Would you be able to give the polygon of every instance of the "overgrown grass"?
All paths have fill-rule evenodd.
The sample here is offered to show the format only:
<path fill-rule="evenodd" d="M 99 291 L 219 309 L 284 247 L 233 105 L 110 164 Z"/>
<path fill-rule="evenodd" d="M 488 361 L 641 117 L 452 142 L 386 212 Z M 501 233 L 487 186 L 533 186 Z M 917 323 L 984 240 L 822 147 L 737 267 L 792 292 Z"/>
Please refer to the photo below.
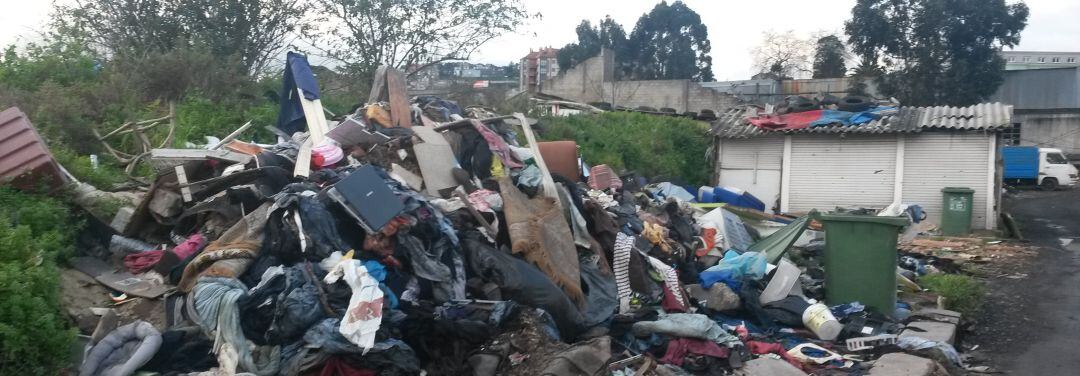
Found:
<path fill-rule="evenodd" d="M 706 153 L 711 142 L 706 133 L 708 128 L 704 123 L 682 118 L 658 116 L 626 112 L 608 112 L 595 115 L 578 115 L 566 117 L 545 117 L 541 119 L 544 130 L 539 137 L 544 140 L 575 140 L 579 146 L 584 160 L 591 165 L 606 164 L 617 170 L 631 170 L 647 178 L 661 177 L 665 180 L 680 179 L 687 183 L 702 185 L 708 182 L 710 171 Z"/>
<path fill-rule="evenodd" d="M 919 278 L 919 285 L 945 298 L 945 308 L 959 312 L 966 316 L 970 317 L 976 313 L 980 307 L 986 294 L 985 287 L 973 277 L 957 274 L 931 274 Z"/>
<path fill-rule="evenodd" d="M 59 370 L 66 366 L 75 332 L 63 317 L 60 307 L 59 276 L 57 266 L 58 258 L 72 254 L 75 236 L 81 227 L 63 203 L 56 199 L 13 191 L 7 188 L 0 188 L 0 374 L 7 375 L 23 374 L 30 375 L 60 374 Z"/>

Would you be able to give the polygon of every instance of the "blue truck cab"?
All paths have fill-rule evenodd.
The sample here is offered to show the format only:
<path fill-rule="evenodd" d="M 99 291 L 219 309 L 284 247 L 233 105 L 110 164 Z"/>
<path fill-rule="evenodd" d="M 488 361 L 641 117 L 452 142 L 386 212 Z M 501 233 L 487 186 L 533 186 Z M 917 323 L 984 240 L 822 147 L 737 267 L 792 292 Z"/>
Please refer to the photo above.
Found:
<path fill-rule="evenodd" d="M 1053 190 L 1062 187 L 1070 187 L 1078 183 L 1078 169 L 1069 162 L 1060 149 L 1046 148 L 1041 148 L 1033 146 L 1009 146 L 1002 148 L 1002 157 L 1004 166 L 1003 177 L 1005 183 L 1013 185 L 1035 185 L 1048 190 Z"/>

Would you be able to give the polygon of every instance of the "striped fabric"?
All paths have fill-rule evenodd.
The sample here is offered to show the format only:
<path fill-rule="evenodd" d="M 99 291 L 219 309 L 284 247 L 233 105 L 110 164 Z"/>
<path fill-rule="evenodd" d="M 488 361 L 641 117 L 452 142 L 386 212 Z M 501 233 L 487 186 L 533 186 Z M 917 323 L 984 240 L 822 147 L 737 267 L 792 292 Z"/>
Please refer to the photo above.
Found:
<path fill-rule="evenodd" d="M 620 313 L 625 313 L 629 308 L 629 302 L 632 292 L 629 282 L 629 275 L 628 271 L 631 257 L 631 252 L 634 242 L 634 238 L 623 233 L 618 232 L 614 243 L 613 260 L 613 270 L 615 275 L 619 300 L 620 300 Z"/>
<path fill-rule="evenodd" d="M 679 302 L 684 308 L 688 307 L 683 296 L 681 285 L 679 283 L 678 275 L 675 269 L 656 258 L 646 255 L 651 266 L 659 272 L 663 277 L 665 284 L 674 296 L 675 300 Z"/>

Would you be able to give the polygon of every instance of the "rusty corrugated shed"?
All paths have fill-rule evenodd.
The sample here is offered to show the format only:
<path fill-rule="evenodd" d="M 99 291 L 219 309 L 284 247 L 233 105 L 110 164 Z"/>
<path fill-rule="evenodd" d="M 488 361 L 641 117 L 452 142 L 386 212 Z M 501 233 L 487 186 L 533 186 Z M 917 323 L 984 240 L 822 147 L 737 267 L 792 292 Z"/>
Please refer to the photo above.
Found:
<path fill-rule="evenodd" d="M 0 113 L 0 184 L 10 184 L 18 188 L 31 189 L 42 187 L 51 190 L 64 186 L 68 180 L 52 156 L 43 140 L 37 133 L 27 117 L 22 111 L 15 107 L 11 107 Z"/>
<path fill-rule="evenodd" d="M 802 134 L 806 133 L 825 134 L 859 133 L 864 134 L 905 133 L 916 133 L 928 129 L 979 130 L 997 130 L 1011 126 L 1012 106 L 999 103 L 983 103 L 967 107 L 951 107 L 947 106 L 927 107 L 901 107 L 894 113 L 861 125 L 835 125 L 819 126 L 793 130 L 770 130 L 757 127 L 747 122 L 747 117 L 756 114 L 756 110 L 750 106 L 736 107 L 721 115 L 714 124 L 713 133 L 719 138 L 750 138 L 773 134 Z"/>

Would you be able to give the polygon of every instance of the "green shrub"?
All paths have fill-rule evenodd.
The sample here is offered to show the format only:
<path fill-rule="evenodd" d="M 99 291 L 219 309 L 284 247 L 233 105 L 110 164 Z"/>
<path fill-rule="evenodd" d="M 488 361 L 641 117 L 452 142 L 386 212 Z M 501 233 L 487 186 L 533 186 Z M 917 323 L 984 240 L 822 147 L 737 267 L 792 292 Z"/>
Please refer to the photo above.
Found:
<path fill-rule="evenodd" d="M 56 199 L 16 192 L 6 188 L 0 188 L 0 275 L 0 367 L 0 374 L 58 374 L 60 369 L 66 366 L 75 332 L 69 327 L 60 310 L 59 276 L 57 268 L 57 257 L 72 253 L 75 235 L 81 226 L 71 219 L 71 214 L 63 204 Z"/>
<path fill-rule="evenodd" d="M 706 134 L 708 129 L 704 123 L 682 118 L 658 116 L 627 112 L 607 112 L 595 115 L 578 115 L 566 117 L 545 117 L 540 120 L 544 130 L 539 137 L 544 140 L 575 140 L 579 146 L 584 160 L 591 165 L 606 164 L 617 170 L 630 170 L 648 178 L 679 179 L 691 184 L 706 184 L 711 176 L 706 156 L 711 140 Z"/>
<path fill-rule="evenodd" d="M 240 136 L 240 140 L 254 140 L 259 142 L 274 143 L 277 137 L 263 127 L 272 126 L 276 124 L 279 109 L 277 104 L 265 99 L 246 101 L 237 100 L 233 101 L 214 101 L 197 94 L 190 94 L 177 105 L 177 126 L 174 143 L 175 147 L 183 147 L 184 143 L 206 144 L 205 136 L 212 136 L 221 138 L 231 133 L 248 121 L 253 122 L 253 127 Z"/>
<path fill-rule="evenodd" d="M 985 287 L 974 278 L 966 275 L 952 274 L 931 274 L 919 278 L 919 285 L 945 298 L 945 308 L 959 312 L 969 317 L 976 313 L 981 305 L 985 294 Z"/>
<path fill-rule="evenodd" d="M 99 155 L 99 168 L 93 168 L 90 155 L 81 155 L 62 145 L 50 145 L 50 151 L 59 163 L 80 181 L 85 182 L 103 190 L 108 190 L 113 186 L 127 182 L 129 179 L 123 169 L 115 164 L 115 159 L 107 155 Z"/>

